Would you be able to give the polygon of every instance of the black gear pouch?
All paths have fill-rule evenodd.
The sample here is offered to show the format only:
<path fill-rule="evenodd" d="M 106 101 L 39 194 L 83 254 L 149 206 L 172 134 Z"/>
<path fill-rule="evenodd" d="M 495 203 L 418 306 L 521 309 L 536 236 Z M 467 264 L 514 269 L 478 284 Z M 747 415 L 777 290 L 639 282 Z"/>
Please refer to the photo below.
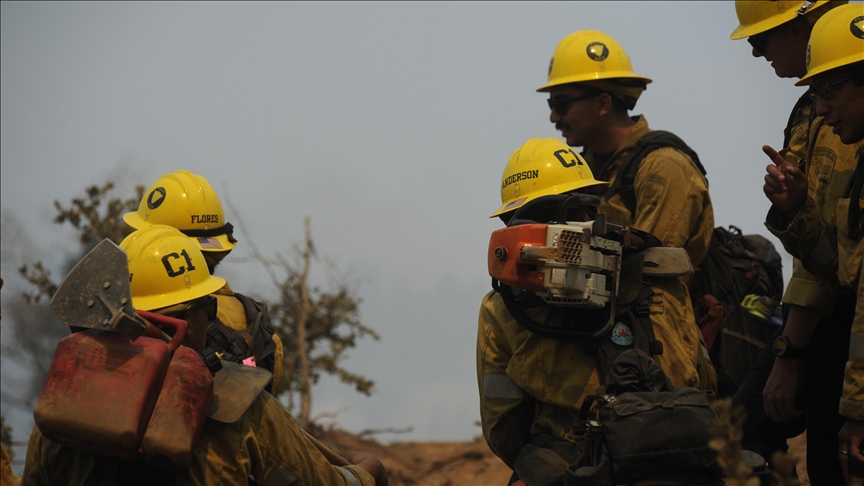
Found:
<path fill-rule="evenodd" d="M 606 376 L 605 392 L 588 397 L 583 405 L 576 431 L 586 433 L 589 441 L 587 450 L 594 452 L 584 466 L 594 467 L 602 465 L 603 459 L 611 462 L 612 476 L 619 482 L 661 473 L 695 471 L 718 473 L 715 460 L 716 454 L 708 445 L 710 438 L 709 429 L 715 424 L 717 416 L 705 394 L 694 388 L 673 389 L 659 366 L 639 350 L 631 350 L 620 355 Z M 577 484 L 604 484 L 586 482 Z M 573 471 L 578 478 L 579 469 Z M 602 457 L 595 451 L 603 451 Z"/>

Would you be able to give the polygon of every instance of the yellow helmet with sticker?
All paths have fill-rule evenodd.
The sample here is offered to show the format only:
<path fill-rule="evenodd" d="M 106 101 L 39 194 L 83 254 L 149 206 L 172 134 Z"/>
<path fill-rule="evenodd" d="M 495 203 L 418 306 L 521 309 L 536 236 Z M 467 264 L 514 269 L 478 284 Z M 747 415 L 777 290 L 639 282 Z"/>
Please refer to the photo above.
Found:
<path fill-rule="evenodd" d="M 812 30 L 808 45 L 806 58 L 808 73 L 795 84 L 798 86 L 811 84 L 812 77 L 830 70 L 864 61 L 864 4 L 856 3 L 842 6 L 830 11 L 817 21 Z"/>
<path fill-rule="evenodd" d="M 768 31 L 796 18 L 806 15 L 824 5 L 829 3 L 829 0 L 736 0 L 735 6 L 739 24 L 730 36 L 731 40 L 736 40 L 753 36 Z M 838 2 L 836 0 L 832 3 L 840 4 L 845 2 Z"/>
<path fill-rule="evenodd" d="M 635 74 L 628 55 L 616 40 L 602 32 L 591 30 L 583 30 L 572 33 L 559 42 L 553 54 L 549 67 L 547 83 L 536 90 L 540 92 L 547 92 L 552 87 L 571 83 L 604 80 L 610 79 L 639 81 L 645 84 L 650 83 L 651 79 Z"/>
<path fill-rule="evenodd" d="M 510 156 L 501 180 L 501 195 L 502 205 L 489 217 L 495 217 L 515 210 L 532 200 L 549 195 L 562 194 L 586 187 L 607 184 L 607 182 L 597 181 L 584 159 L 564 142 L 556 138 L 533 138 L 526 142 Z"/>
<path fill-rule="evenodd" d="M 141 310 L 154 310 L 194 300 L 212 293 L 225 285 L 226 281 L 220 277 L 210 275 L 204 256 L 193 241 L 175 228 L 163 225 L 152 225 L 134 232 L 127 236 L 119 245 L 127 254 L 130 276 L 130 287 L 134 308 Z"/>
<path fill-rule="evenodd" d="M 204 177 L 185 170 L 179 170 L 162 176 L 148 188 L 139 204 L 137 211 L 126 213 L 123 217 L 124 221 L 135 229 L 141 229 L 154 225 L 166 225 L 176 228 L 194 240 L 199 249 L 203 251 L 222 252 L 233 249 L 237 243 L 233 235 L 233 226 L 225 221 L 223 207 L 218 196 Z"/>

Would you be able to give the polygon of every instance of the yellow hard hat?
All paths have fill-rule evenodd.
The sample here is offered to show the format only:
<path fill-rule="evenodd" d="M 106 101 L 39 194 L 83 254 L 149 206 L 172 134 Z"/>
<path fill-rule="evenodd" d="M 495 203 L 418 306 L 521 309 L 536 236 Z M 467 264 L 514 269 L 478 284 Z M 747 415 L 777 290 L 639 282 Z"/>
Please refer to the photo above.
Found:
<path fill-rule="evenodd" d="M 808 73 L 795 84 L 798 86 L 810 84 L 813 76 L 840 67 L 864 61 L 864 4 L 857 3 L 846 5 L 833 9 L 820 18 L 812 29 L 807 49 L 806 61 Z"/>
<path fill-rule="evenodd" d="M 559 42 L 553 54 L 549 67 L 547 83 L 536 90 L 540 92 L 546 92 L 552 87 L 571 83 L 611 79 L 630 79 L 639 80 L 645 83 L 650 83 L 651 79 L 637 75 L 633 71 L 629 57 L 617 41 L 611 37 L 601 32 L 590 30 L 583 30 L 572 33 Z"/>
<path fill-rule="evenodd" d="M 233 236 L 233 226 L 225 221 L 223 207 L 218 196 L 204 177 L 185 170 L 179 170 L 172 173 L 163 175 L 147 190 L 136 211 L 124 214 L 123 220 L 135 229 L 140 229 L 159 224 L 175 227 L 194 240 L 200 250 L 222 252 L 235 248 L 236 240 Z"/>
<path fill-rule="evenodd" d="M 193 241 L 175 228 L 163 225 L 154 225 L 136 231 L 127 236 L 119 245 L 127 254 L 130 276 L 130 283 L 133 307 L 139 310 L 154 310 L 194 300 L 212 293 L 224 286 L 226 282 L 223 278 L 210 275 L 204 256 Z"/>
<path fill-rule="evenodd" d="M 739 25 L 730 36 L 733 41 L 765 32 L 801 16 L 805 15 L 829 2 L 829 0 L 741 0 L 736 0 L 735 4 Z"/>
<path fill-rule="evenodd" d="M 609 183 L 596 180 L 584 159 L 564 142 L 556 138 L 534 138 L 529 140 L 512 154 L 505 168 L 501 183 L 501 194 L 502 206 L 489 217 L 495 217 L 517 209 L 526 203 L 542 196 L 561 194 L 586 187 Z"/>

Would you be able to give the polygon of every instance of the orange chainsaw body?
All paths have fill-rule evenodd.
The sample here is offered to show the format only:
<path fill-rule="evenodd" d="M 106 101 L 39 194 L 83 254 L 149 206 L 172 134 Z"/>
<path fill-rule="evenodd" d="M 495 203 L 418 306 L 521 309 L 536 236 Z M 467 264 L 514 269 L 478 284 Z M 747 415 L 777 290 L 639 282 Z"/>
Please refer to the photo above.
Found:
<path fill-rule="evenodd" d="M 546 245 L 546 236 L 548 224 L 525 224 L 500 229 L 493 232 L 490 239 L 488 255 L 488 267 L 490 276 L 505 284 L 518 288 L 538 292 L 544 291 L 544 273 L 537 270 L 537 265 L 542 265 L 541 261 L 523 259 L 521 255 L 522 248 L 529 246 L 542 247 Z"/>

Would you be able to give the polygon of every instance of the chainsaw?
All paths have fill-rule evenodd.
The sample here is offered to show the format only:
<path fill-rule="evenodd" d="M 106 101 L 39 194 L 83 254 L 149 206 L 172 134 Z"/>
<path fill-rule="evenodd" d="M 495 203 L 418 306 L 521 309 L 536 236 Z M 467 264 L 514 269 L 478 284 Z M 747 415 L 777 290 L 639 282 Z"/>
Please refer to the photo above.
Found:
<path fill-rule="evenodd" d="M 619 226 L 606 223 L 604 214 L 593 212 L 599 202 L 596 196 L 581 194 L 548 196 L 528 202 L 514 213 L 507 226 L 492 233 L 488 251 L 488 271 L 493 280 L 493 288 L 500 293 L 509 311 L 518 322 L 533 332 L 553 337 L 593 339 L 609 332 L 614 324 L 616 298 L 620 277 L 622 253 L 621 235 L 627 236 L 628 232 Z M 540 297 L 545 304 L 582 310 L 583 325 L 570 327 L 546 326 L 531 319 L 516 301 Z M 567 221 L 572 208 L 595 217 L 592 221 Z M 554 207 L 557 216 L 554 222 L 539 222 L 553 218 L 536 216 Z M 522 219 L 525 214 L 532 214 L 534 219 Z"/>

